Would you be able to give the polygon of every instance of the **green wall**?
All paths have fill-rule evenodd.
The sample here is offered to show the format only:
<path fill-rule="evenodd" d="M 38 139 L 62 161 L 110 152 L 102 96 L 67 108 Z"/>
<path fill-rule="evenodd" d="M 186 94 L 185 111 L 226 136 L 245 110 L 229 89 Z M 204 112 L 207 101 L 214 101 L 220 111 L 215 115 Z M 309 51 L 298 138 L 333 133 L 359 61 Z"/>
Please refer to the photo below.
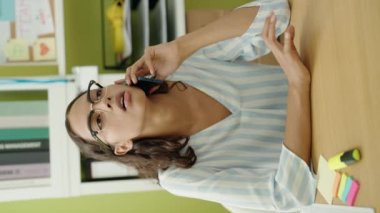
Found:
<path fill-rule="evenodd" d="M 65 0 L 64 3 L 65 27 L 66 63 L 67 73 L 71 73 L 71 68 L 74 66 L 89 65 L 97 65 L 102 73 L 102 62 L 101 23 L 102 20 L 100 15 L 101 7 L 100 1 L 86 0 Z"/>
<path fill-rule="evenodd" d="M 57 75 L 58 73 L 58 68 L 59 67 L 50 65 L 48 66 L 32 66 L 28 65 L 26 66 L 0 66 L 0 77 L 18 76 L 34 76 L 41 75 L 39 76 L 48 75 Z"/>
<path fill-rule="evenodd" d="M 164 191 L 152 191 L 154 192 L 132 193 L 105 195 L 87 196 L 66 198 L 11 202 L 6 202 L 0 203 L 0 212 L 9 213 L 25 213 L 29 212 L 48 213 L 52 212 L 57 213 L 63 212 L 80 213 L 127 212 L 136 212 L 140 213 L 151 212 L 195 212 L 200 213 L 227 212 L 221 205 L 214 203 L 193 199 L 174 196 Z M 70 73 L 73 66 L 84 65 L 98 65 L 101 73 L 105 71 L 102 68 L 102 55 L 101 32 L 100 1 L 88 0 L 64 0 L 65 30 L 66 60 L 66 73 Z M 32 67 L 0 67 L 0 76 L 21 75 L 25 76 L 32 75 L 49 75 L 58 73 L 56 66 L 40 66 Z M 185 0 L 185 5 L 186 9 L 214 8 L 225 9 L 233 8 L 249 1 L 250 0 Z"/>

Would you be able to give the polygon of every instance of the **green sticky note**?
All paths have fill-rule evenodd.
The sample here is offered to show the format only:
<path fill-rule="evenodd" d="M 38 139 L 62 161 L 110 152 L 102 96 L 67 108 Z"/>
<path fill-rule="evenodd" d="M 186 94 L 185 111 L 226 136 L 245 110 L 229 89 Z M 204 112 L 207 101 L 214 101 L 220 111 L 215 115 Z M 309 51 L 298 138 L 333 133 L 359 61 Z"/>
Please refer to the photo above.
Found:
<path fill-rule="evenodd" d="M 338 192 L 338 196 L 344 203 L 343 195 L 347 180 L 347 175 L 344 173 L 343 172 L 341 179 Z"/>

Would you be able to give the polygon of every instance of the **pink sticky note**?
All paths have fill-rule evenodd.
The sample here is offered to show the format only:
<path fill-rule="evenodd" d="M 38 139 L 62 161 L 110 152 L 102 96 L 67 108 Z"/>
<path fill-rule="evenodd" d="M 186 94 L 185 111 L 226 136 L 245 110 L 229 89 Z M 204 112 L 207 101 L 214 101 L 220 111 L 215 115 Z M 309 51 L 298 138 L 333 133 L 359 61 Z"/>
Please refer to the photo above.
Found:
<path fill-rule="evenodd" d="M 353 206 L 356 199 L 357 194 L 359 189 L 359 182 L 357 180 L 353 180 L 352 183 L 350 191 L 348 195 L 347 202 L 347 203 L 349 206 Z"/>

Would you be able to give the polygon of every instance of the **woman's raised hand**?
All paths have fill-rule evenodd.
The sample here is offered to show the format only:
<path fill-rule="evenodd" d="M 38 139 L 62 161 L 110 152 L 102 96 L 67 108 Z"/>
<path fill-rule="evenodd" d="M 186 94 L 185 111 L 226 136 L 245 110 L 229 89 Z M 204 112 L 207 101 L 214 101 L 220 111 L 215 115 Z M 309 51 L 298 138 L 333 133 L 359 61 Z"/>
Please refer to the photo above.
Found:
<path fill-rule="evenodd" d="M 115 81 L 115 84 L 121 84 L 126 83 L 129 85 L 137 83 L 137 77 L 149 75 L 154 75 L 158 79 L 164 80 L 168 76 L 174 72 L 179 66 L 183 60 L 181 59 L 178 45 L 176 41 L 165 43 L 153 46 L 147 47 L 144 52 L 144 55 L 132 65 L 126 69 L 125 78 Z"/>
<path fill-rule="evenodd" d="M 293 42 L 294 36 L 294 28 L 291 24 L 285 32 L 285 39 L 283 45 L 277 41 L 275 33 L 276 17 L 273 12 L 266 18 L 262 36 L 266 44 L 271 50 L 273 54 L 277 60 L 279 64 L 283 69 L 288 79 L 289 85 L 309 85 L 311 79 L 309 70 L 305 66 L 302 62 Z"/>

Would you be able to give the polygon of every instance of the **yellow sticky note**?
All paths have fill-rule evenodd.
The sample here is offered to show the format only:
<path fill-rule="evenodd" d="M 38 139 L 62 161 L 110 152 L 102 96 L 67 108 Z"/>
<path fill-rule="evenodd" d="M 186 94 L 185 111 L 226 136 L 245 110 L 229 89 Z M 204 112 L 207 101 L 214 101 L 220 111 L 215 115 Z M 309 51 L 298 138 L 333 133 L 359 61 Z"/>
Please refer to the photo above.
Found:
<path fill-rule="evenodd" d="M 319 158 L 318 169 L 318 182 L 317 186 L 318 190 L 325 199 L 329 204 L 332 204 L 333 196 L 332 190 L 336 174 L 336 172 L 331 170 L 330 169 L 328 165 L 327 161 L 321 154 Z"/>
<path fill-rule="evenodd" d="M 45 38 L 40 38 L 34 43 L 33 48 L 33 60 L 38 61 L 51 60 L 55 60 L 56 58 L 56 45 L 55 38 L 53 37 L 49 37 Z"/>
<path fill-rule="evenodd" d="M 26 61 L 30 60 L 29 49 L 29 47 L 27 41 L 23 39 L 11 39 L 6 42 L 4 50 L 5 56 L 9 61 Z"/>
<path fill-rule="evenodd" d="M 341 179 L 338 192 L 338 197 L 343 201 L 344 201 L 343 196 L 344 191 L 347 179 L 347 176 L 344 172 L 341 177 Z"/>

